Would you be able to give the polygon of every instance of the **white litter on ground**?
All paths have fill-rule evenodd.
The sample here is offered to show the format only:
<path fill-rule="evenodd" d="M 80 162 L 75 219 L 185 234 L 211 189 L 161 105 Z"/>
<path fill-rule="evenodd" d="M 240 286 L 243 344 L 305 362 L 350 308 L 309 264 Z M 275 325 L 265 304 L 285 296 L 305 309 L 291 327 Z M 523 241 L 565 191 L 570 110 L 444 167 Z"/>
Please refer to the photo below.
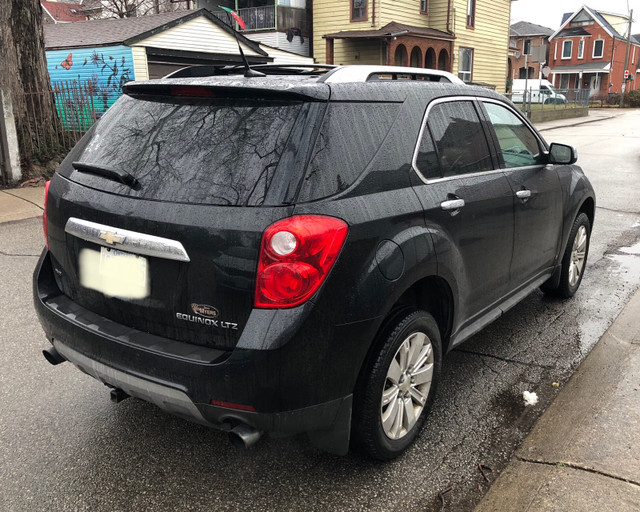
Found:
<path fill-rule="evenodd" d="M 536 405 L 538 401 L 538 397 L 536 393 L 534 392 L 524 391 L 523 393 L 523 397 L 525 404 L 525 406 L 531 406 Z"/>

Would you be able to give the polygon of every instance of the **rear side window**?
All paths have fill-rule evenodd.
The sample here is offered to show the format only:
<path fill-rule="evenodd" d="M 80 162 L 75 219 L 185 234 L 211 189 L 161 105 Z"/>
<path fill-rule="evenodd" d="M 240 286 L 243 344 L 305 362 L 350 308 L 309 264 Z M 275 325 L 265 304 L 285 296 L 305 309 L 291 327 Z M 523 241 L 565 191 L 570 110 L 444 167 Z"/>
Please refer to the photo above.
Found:
<path fill-rule="evenodd" d="M 302 201 L 314 200 L 333 195 L 349 187 L 365 169 L 380 147 L 386 135 L 393 124 L 400 104 L 384 103 L 330 103 L 317 139 L 298 199 Z"/>
<path fill-rule="evenodd" d="M 141 184 L 140 191 L 126 188 L 92 175 L 76 173 L 73 179 L 89 185 L 108 190 L 113 186 L 121 194 L 172 202 L 254 206 L 262 204 L 272 181 L 277 166 L 302 105 L 298 102 L 235 99 L 195 100 L 139 98 L 123 96 L 107 113 L 97 125 L 78 160 L 87 164 L 93 164 L 126 171 L 138 179 Z"/>
<path fill-rule="evenodd" d="M 452 101 L 436 104 L 429 112 L 427 123 L 429 130 L 425 129 L 425 134 L 429 131 L 433 137 L 438 157 L 440 176 L 435 176 L 434 169 L 425 169 L 424 175 L 434 177 L 448 177 L 492 170 L 493 168 L 489 147 L 477 113 L 471 101 Z M 419 171 L 424 171 L 419 166 Z"/>

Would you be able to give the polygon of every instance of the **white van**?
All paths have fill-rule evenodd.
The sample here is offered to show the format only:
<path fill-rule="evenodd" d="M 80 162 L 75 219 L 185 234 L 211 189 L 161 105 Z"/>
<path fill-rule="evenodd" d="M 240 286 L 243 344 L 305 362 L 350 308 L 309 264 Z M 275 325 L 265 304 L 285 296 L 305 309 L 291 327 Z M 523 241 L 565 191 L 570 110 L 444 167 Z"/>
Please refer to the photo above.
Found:
<path fill-rule="evenodd" d="M 568 103 L 564 95 L 557 92 L 549 81 L 544 79 L 537 79 L 533 78 L 528 80 L 522 79 L 517 79 L 513 80 L 512 89 L 512 101 L 515 103 L 522 103 L 525 89 L 525 84 L 531 96 L 527 95 L 527 101 L 534 103 Z"/>

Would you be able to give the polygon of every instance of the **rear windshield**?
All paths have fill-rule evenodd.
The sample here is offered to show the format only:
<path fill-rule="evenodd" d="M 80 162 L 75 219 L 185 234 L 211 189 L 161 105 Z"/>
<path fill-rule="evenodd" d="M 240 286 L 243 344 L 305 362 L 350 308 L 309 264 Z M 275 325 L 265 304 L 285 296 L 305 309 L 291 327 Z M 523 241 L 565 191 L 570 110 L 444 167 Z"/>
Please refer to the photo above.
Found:
<path fill-rule="evenodd" d="M 95 175 L 75 173 L 73 179 L 89 185 L 127 195 L 173 202 L 226 205 L 258 206 L 263 203 L 290 134 L 303 104 L 299 102 L 236 99 L 190 100 L 159 98 L 144 98 L 124 96 L 110 109 L 90 133 L 82 151 L 74 160 L 130 173 L 141 183 L 138 191 Z"/>

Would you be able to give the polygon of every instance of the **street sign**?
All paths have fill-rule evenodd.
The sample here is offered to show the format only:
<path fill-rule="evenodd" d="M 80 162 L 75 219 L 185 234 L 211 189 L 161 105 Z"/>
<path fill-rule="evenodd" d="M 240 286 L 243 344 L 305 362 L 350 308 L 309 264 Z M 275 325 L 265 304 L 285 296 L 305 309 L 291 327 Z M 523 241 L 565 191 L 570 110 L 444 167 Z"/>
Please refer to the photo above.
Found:
<path fill-rule="evenodd" d="M 624 77 L 625 80 L 628 80 L 629 78 L 629 71 L 627 70 L 625 70 Z"/>

